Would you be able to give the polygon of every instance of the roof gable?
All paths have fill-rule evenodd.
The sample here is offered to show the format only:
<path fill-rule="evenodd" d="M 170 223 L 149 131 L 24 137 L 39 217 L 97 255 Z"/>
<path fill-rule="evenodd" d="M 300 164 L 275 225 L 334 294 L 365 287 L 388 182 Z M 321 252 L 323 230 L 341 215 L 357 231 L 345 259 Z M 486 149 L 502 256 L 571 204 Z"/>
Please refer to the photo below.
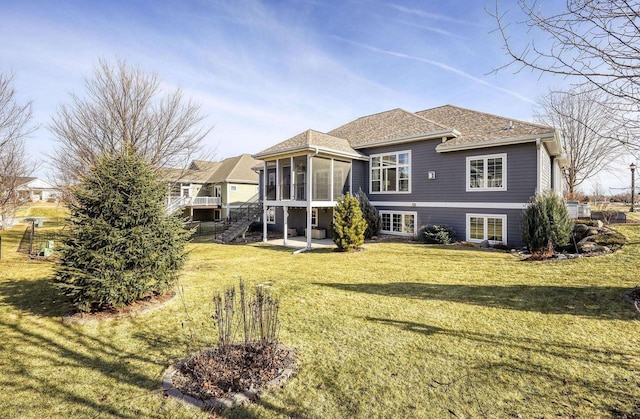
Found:
<path fill-rule="evenodd" d="M 344 154 L 356 156 L 360 156 L 360 154 L 352 148 L 346 139 L 337 137 L 332 135 L 313 130 L 308 130 L 264 150 L 254 156 L 258 157 L 289 152 L 301 151 L 316 148 L 332 152 L 338 152 Z"/>

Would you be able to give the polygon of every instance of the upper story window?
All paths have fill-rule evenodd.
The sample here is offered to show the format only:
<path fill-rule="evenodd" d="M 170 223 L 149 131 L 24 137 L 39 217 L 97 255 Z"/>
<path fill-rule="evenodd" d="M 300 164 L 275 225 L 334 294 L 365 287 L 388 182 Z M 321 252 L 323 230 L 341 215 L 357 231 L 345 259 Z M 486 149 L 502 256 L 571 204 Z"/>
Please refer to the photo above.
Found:
<path fill-rule="evenodd" d="M 507 159 L 506 153 L 498 154 L 467 157 L 466 162 L 467 181 L 466 186 L 466 191 L 503 191 L 507 189 L 506 183 Z"/>
<path fill-rule="evenodd" d="M 372 155 L 370 162 L 370 189 L 371 193 L 387 193 L 394 192 L 409 193 L 411 190 L 410 182 L 411 164 L 411 151 L 401 151 L 395 153 Z"/>
<path fill-rule="evenodd" d="M 235 192 L 237 191 L 237 186 L 235 185 L 230 185 L 230 191 Z"/>

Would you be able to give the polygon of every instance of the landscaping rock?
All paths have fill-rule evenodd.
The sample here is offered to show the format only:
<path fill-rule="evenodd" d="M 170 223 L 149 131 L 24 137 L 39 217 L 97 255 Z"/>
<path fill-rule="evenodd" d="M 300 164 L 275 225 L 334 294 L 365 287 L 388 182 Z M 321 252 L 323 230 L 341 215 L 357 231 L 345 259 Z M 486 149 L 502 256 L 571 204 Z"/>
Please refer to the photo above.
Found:
<path fill-rule="evenodd" d="M 595 220 L 594 225 L 594 227 L 596 227 L 600 229 L 604 227 L 604 223 L 600 220 Z"/>
<path fill-rule="evenodd" d="M 599 229 L 595 227 L 589 227 L 586 232 L 587 237 L 588 236 L 591 236 L 596 235 L 600 233 L 600 229 Z"/>
<path fill-rule="evenodd" d="M 479 247 L 484 248 L 489 248 L 490 246 L 490 244 L 488 240 L 485 240 L 480 243 L 479 242 Z"/>
<path fill-rule="evenodd" d="M 586 234 L 590 227 L 585 224 L 579 223 L 575 225 L 573 231 L 574 237 L 578 240 L 580 240 L 584 238 L 587 234 Z"/>

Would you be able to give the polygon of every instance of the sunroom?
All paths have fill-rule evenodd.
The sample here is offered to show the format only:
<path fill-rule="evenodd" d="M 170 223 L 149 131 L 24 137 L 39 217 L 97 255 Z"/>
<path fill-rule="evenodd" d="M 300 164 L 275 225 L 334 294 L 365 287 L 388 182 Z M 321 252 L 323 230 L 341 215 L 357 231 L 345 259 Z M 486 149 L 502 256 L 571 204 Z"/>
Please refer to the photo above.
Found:
<path fill-rule="evenodd" d="M 263 199 L 263 238 L 267 241 L 267 229 L 269 224 L 283 233 L 284 244 L 287 245 L 287 236 L 307 236 L 307 248 L 311 248 L 311 239 L 327 237 L 327 231 L 332 220 L 333 208 L 339 199 L 352 190 L 353 160 L 367 161 L 366 157 L 353 150 L 345 140 L 310 130 L 256 155 L 255 158 L 263 160 L 263 166 L 260 171 L 261 192 Z"/>

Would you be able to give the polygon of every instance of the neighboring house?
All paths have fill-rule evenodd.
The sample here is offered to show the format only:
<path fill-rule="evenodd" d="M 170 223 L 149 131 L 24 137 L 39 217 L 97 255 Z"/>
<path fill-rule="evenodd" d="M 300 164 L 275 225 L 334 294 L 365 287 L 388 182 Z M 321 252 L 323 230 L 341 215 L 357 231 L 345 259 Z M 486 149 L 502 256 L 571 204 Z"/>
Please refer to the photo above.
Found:
<path fill-rule="evenodd" d="M 225 159 L 219 162 L 196 160 L 185 170 L 177 169 L 165 169 L 162 176 L 170 185 L 170 190 L 168 198 L 168 209 L 173 210 L 183 207 L 186 216 L 194 220 L 220 220 L 228 217 L 229 212 L 249 201 L 258 199 L 258 174 L 251 168 L 260 163 L 247 154 Z"/>
<path fill-rule="evenodd" d="M 448 105 L 413 113 L 400 109 L 396 109 L 360 118 L 326 133 L 309 130 L 260 152 L 253 157 L 264 161 L 261 173 L 261 188 L 265 237 L 267 224 L 284 233 L 305 234 L 307 229 L 329 230 L 335 204 L 348 190 L 354 195 L 361 188 L 380 212 L 382 219 L 382 233 L 415 236 L 420 225 L 443 224 L 454 228 L 459 240 L 521 245 L 520 228 L 521 214 L 533 194 L 547 190 L 562 192 L 561 167 L 567 164 L 558 135 L 553 128 Z M 311 234 L 307 236 L 307 247 L 311 246 Z"/>
<path fill-rule="evenodd" d="M 62 199 L 62 191 L 58 188 L 46 181 L 36 177 L 21 177 L 16 179 L 17 188 L 16 189 L 18 196 L 22 199 L 30 201 L 49 201 Z"/>

